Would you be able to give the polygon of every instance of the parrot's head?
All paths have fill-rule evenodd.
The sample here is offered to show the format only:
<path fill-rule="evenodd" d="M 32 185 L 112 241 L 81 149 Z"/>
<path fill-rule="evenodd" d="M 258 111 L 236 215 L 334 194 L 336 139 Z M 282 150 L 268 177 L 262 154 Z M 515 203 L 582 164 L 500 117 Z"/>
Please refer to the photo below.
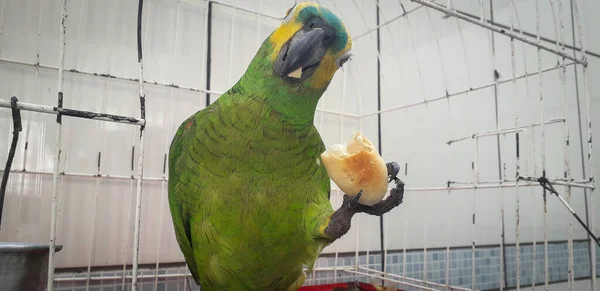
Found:
<path fill-rule="evenodd" d="M 351 38 L 341 19 L 328 9 L 315 3 L 306 2 L 296 4 L 287 10 L 282 22 L 264 41 L 249 65 L 245 73 L 231 89 L 232 92 L 241 92 L 254 98 L 264 98 L 272 108 L 286 118 L 288 123 L 309 124 L 314 117 L 315 109 L 320 98 L 326 90 L 338 69 L 349 60 L 352 43 Z"/>
<path fill-rule="evenodd" d="M 349 60 L 352 43 L 351 37 L 341 19 L 328 9 L 312 2 L 301 2 L 288 9 L 280 26 L 274 30 L 267 40 L 272 47 L 270 58 L 274 75 L 282 80 L 287 84 L 294 86 L 303 85 L 315 89 L 324 89 L 331 81 L 335 73 L 345 62 Z"/>

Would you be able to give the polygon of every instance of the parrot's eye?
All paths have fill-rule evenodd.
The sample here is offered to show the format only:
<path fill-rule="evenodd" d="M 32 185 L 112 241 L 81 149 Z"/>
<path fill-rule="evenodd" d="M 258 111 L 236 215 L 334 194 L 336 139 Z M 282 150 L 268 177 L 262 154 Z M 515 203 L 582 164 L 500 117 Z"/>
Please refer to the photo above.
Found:
<path fill-rule="evenodd" d="M 349 52 L 347 53 L 341 57 L 340 58 L 338 63 L 338 67 L 342 67 L 349 59 L 350 61 L 351 55 Z"/>
<path fill-rule="evenodd" d="M 334 35 L 333 31 L 329 30 L 325 30 L 325 33 L 322 40 L 323 44 L 328 47 L 333 43 L 335 35 Z"/>
<path fill-rule="evenodd" d="M 305 29 L 312 30 L 318 28 L 322 29 L 323 31 L 322 43 L 325 47 L 329 47 L 334 43 L 335 39 L 335 31 L 320 18 L 316 17 L 309 19 L 305 24 Z"/>

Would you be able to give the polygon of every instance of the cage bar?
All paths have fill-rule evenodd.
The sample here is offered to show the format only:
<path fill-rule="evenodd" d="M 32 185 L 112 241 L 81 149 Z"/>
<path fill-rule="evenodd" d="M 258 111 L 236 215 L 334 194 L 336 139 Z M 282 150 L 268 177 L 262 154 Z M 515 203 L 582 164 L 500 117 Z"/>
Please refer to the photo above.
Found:
<path fill-rule="evenodd" d="M 447 284 L 442 284 L 430 281 L 427 281 L 409 277 L 393 274 L 385 274 L 388 276 L 402 280 L 421 284 L 426 285 L 454 290 L 465 291 L 471 291 L 471 289 L 458 286 L 454 286 Z M 382 274 L 383 276 L 383 272 L 362 267 L 359 267 L 359 269 L 372 272 L 376 274 Z"/>
<path fill-rule="evenodd" d="M 589 80 L 587 66 L 582 66 L 583 74 L 583 82 L 586 104 L 586 120 L 588 136 L 587 142 L 588 148 L 588 154 L 587 156 L 589 177 L 590 181 L 594 181 L 595 172 L 594 171 L 594 164 L 592 140 L 592 127 L 590 111 L 591 106 L 589 85 L 588 84 Z M 574 0 L 572 2 L 576 27 L 577 27 L 579 43 L 581 48 L 580 52 L 582 56 L 582 59 L 586 60 L 587 58 L 585 47 L 584 30 L 583 32 L 579 7 L 579 0 Z M 590 252 L 591 278 L 591 288 L 593 291 L 597 283 L 596 274 L 596 247 L 591 237 L 588 234 Z M 589 225 L 590 229 L 594 230 L 594 210 L 593 204 L 594 194 L 592 191 L 589 196 L 589 203 L 590 207 L 589 212 L 590 219 Z"/>
<path fill-rule="evenodd" d="M 392 18 L 389 20 L 384 20 L 384 22 L 380 24 L 375 27 L 369 29 L 365 32 L 360 34 L 353 38 L 355 40 L 359 39 L 371 33 L 376 30 L 389 25 L 390 24 L 404 17 L 405 17 L 409 14 L 423 7 L 424 6 L 419 6 L 407 11 L 406 11 L 402 14 Z M 375 0 L 373 1 L 377 1 L 379 0 Z"/>
<path fill-rule="evenodd" d="M 144 165 L 143 163 L 144 159 L 145 127 L 141 125 L 140 130 L 140 145 L 138 163 L 138 173 L 136 197 L 136 207 L 134 231 L 132 278 L 132 290 L 137 290 L 137 284 L 139 252 L 139 241 L 141 222 L 142 187 Z M 139 0 L 137 20 L 137 40 L 138 56 L 139 78 L 139 94 L 141 118 L 145 120 L 145 99 L 143 69 L 143 49 L 142 38 L 143 0 Z M 148 33 L 146 29 L 144 33 Z"/>
<path fill-rule="evenodd" d="M 587 61 L 578 59 L 562 52 L 558 51 L 540 43 L 536 43 L 528 38 L 521 37 L 517 35 L 512 32 L 508 32 L 503 29 L 493 25 L 483 22 L 479 22 L 467 16 L 454 11 L 450 10 L 443 6 L 434 2 L 427 0 L 409 0 L 439 11 L 446 14 L 483 27 L 495 32 L 506 35 L 512 39 L 515 39 L 547 51 L 573 61 L 574 62 L 582 65 L 587 66 Z"/>
<path fill-rule="evenodd" d="M 42 113 L 54 114 L 60 116 L 68 116 L 80 118 L 120 123 L 145 126 L 145 120 L 143 119 L 132 117 L 117 115 L 72 109 L 63 108 L 62 106 L 51 106 L 43 105 L 21 102 L 17 102 L 17 107 L 22 110 L 24 110 Z M 10 100 L 6 100 L 0 99 L 0 107 L 10 108 Z"/>
<path fill-rule="evenodd" d="M 59 113 L 56 120 L 56 144 L 53 169 L 53 178 L 52 201 L 51 220 L 49 244 L 48 272 L 47 287 L 48 290 L 53 290 L 53 282 L 55 263 L 55 252 L 57 225 L 58 199 L 59 174 L 62 134 L 62 115 Z M 58 81 L 58 94 L 57 107 L 61 108 L 63 104 L 64 66 L 65 41 L 67 9 L 66 0 L 61 0 L 61 7 L 60 37 L 59 48 L 59 58 Z"/>
<path fill-rule="evenodd" d="M 520 177 L 520 160 L 519 127 L 518 104 L 519 100 L 517 95 L 516 82 L 516 66 L 515 55 L 514 38 L 510 38 L 511 59 L 512 85 L 513 110 L 514 114 L 514 130 L 516 142 L 515 169 L 515 177 Z M 516 179 L 514 188 L 515 200 L 515 237 L 516 259 L 516 290 L 519 291 L 521 284 L 521 270 L 520 251 L 521 253 L 520 244 L 520 208 L 519 179 Z M 509 0 L 509 11 L 510 33 L 514 34 L 514 19 L 513 21 L 514 5 L 513 0 Z"/>
<path fill-rule="evenodd" d="M 442 96 L 437 97 L 423 101 L 413 103 L 394 107 L 386 109 L 381 110 L 376 112 L 371 112 L 363 114 L 363 118 L 381 113 L 384 113 L 404 109 L 442 100 L 452 97 L 467 93 L 468 92 L 472 92 L 487 88 L 493 87 L 496 85 L 507 83 L 512 81 L 512 79 L 506 79 L 508 80 L 497 81 L 468 89 L 453 93 L 449 93 Z M 559 69 L 559 65 L 544 69 L 542 72 L 547 72 Z M 522 79 L 528 76 L 534 75 L 533 73 L 531 74 L 525 74 L 521 75 L 516 78 L 518 80 Z M 564 65 L 567 66 L 573 65 L 576 63 L 571 63 Z"/>

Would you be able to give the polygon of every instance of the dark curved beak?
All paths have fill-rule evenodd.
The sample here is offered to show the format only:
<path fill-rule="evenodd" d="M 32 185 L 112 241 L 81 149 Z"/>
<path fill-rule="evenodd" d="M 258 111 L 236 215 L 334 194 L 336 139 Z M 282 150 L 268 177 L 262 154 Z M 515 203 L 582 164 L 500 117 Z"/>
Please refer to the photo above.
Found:
<path fill-rule="evenodd" d="M 324 35 L 324 30 L 320 28 L 316 28 L 311 30 L 300 30 L 283 46 L 278 56 L 274 65 L 274 70 L 277 75 L 281 77 L 284 77 L 300 68 L 306 68 L 315 65 L 321 60 L 325 53 L 326 49 L 322 43 L 322 39 Z"/>

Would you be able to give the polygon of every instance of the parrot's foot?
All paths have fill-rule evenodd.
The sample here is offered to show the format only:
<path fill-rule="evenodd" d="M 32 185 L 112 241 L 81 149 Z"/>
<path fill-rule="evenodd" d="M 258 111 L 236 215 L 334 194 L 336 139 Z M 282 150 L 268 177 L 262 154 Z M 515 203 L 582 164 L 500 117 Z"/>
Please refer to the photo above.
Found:
<path fill-rule="evenodd" d="M 346 233 L 350 229 L 352 216 L 357 213 L 364 213 L 376 216 L 381 216 L 398 206 L 403 202 L 405 184 L 397 176 L 400 168 L 398 164 L 394 162 L 386 164 L 390 181 L 394 181 L 396 187 L 390 190 L 390 196 L 375 205 L 369 206 L 359 204 L 358 202 L 362 194 L 362 189 L 356 196 L 351 197 L 346 194 L 343 198 L 342 206 L 331 215 L 330 220 L 324 231 L 326 235 L 330 236 L 334 239 L 338 239 Z"/>

